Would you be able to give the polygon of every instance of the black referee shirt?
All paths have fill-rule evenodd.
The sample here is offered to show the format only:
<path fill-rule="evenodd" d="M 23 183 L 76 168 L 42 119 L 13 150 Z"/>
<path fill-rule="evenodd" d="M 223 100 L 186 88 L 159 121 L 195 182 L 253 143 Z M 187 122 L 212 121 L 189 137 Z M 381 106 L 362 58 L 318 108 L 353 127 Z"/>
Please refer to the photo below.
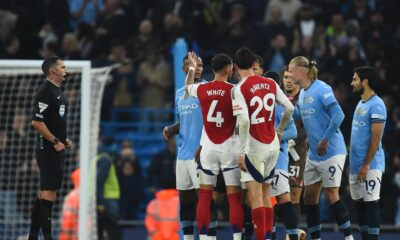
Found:
<path fill-rule="evenodd" d="M 48 80 L 40 87 L 35 100 L 35 109 L 34 113 L 33 120 L 38 121 L 44 122 L 47 127 L 52 134 L 62 142 L 65 144 L 66 136 L 66 123 L 67 107 L 65 99 L 60 87 L 57 86 Z M 41 136 L 40 135 L 39 142 L 39 148 L 44 149 L 48 148 L 52 148 L 53 144 L 51 143 Z"/>

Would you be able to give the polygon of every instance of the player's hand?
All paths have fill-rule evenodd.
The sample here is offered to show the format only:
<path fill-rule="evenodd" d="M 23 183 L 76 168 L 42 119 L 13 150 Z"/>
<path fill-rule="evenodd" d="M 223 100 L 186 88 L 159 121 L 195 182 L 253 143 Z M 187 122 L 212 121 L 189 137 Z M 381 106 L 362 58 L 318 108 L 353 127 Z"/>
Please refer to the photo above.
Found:
<path fill-rule="evenodd" d="M 322 140 L 321 140 L 317 147 L 317 151 L 318 155 L 323 156 L 327 155 L 326 154 L 326 153 L 328 146 L 328 141 L 324 139 Z"/>
<path fill-rule="evenodd" d="M 369 166 L 368 165 L 364 165 L 364 164 L 360 167 L 359 172 L 357 177 L 358 181 L 362 182 L 366 181 L 367 174 L 369 169 Z"/>
<path fill-rule="evenodd" d="M 201 144 L 196 150 L 195 153 L 195 161 L 197 164 L 200 160 L 200 156 L 202 148 Z"/>
<path fill-rule="evenodd" d="M 65 146 L 62 142 L 58 142 L 58 143 L 53 145 L 54 149 L 58 152 L 65 150 Z"/>
<path fill-rule="evenodd" d="M 239 167 L 242 171 L 246 172 L 247 170 L 245 163 L 245 155 L 240 155 L 239 158 Z"/>
<path fill-rule="evenodd" d="M 189 52 L 188 55 L 189 66 L 195 68 L 196 70 L 197 64 L 197 58 L 198 58 L 195 52 L 191 51 L 193 52 Z"/>
<path fill-rule="evenodd" d="M 68 138 L 66 139 L 66 143 L 65 147 L 67 148 L 71 148 L 73 144 L 71 140 Z"/>
<path fill-rule="evenodd" d="M 162 133 L 165 140 L 168 141 L 170 137 L 171 133 L 168 126 L 164 128 Z"/>

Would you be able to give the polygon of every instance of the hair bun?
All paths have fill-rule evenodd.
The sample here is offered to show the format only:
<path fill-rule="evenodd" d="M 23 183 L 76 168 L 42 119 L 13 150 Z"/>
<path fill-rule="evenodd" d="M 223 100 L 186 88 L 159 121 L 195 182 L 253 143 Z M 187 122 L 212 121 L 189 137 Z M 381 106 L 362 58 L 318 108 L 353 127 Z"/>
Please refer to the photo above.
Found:
<path fill-rule="evenodd" d="M 314 66 L 317 66 L 317 64 L 315 60 L 313 60 L 309 62 L 309 66 L 310 68 Z"/>

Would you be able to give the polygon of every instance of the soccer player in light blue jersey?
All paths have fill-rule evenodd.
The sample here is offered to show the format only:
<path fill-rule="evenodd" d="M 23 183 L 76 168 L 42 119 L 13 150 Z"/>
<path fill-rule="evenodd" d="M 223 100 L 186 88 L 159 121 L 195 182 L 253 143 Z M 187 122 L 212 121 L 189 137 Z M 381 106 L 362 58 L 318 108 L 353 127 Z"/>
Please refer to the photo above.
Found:
<path fill-rule="evenodd" d="M 186 94 L 185 85 L 176 92 L 175 106 L 179 121 L 174 124 L 175 125 L 165 127 L 162 134 L 167 141 L 172 134 L 178 134 L 178 147 L 176 167 L 176 186 L 179 191 L 180 205 L 180 218 L 184 236 L 184 240 L 194 240 L 194 230 L 196 215 L 195 215 L 197 204 L 197 190 L 199 187 L 199 182 L 197 174 L 197 165 L 195 161 L 195 153 L 200 144 L 201 133 L 203 128 L 202 114 L 198 98 L 191 97 Z M 203 81 L 201 77 L 203 66 L 202 60 L 198 57 L 195 72 L 195 82 Z M 183 61 L 183 65 L 182 70 L 187 74 L 189 67 L 189 63 L 186 56 Z"/>
<path fill-rule="evenodd" d="M 280 151 L 276 166 L 275 167 L 274 175 L 271 182 L 271 196 L 275 197 L 277 201 L 277 205 L 275 206 L 275 210 L 287 229 L 288 238 L 291 240 L 305 239 L 306 235 L 304 231 L 298 229 L 298 220 L 291 199 L 288 168 L 289 164 L 289 146 L 288 141 L 297 138 L 297 128 L 292 118 L 284 131 L 282 137 L 280 144 Z M 279 105 L 275 105 L 275 128 L 277 128 L 282 118 L 284 109 Z M 264 74 L 264 76 L 275 80 L 280 86 L 281 78 L 277 72 L 269 71 Z"/>
<path fill-rule="evenodd" d="M 336 221 L 343 232 L 345 236 L 345 240 L 353 240 L 348 212 L 339 197 L 339 189 L 346 156 L 346 148 L 343 136 L 339 128 L 344 118 L 344 114 L 334 95 L 331 87 L 324 82 L 317 79 L 318 70 L 314 61 L 310 61 L 301 55 L 292 59 L 289 64 L 289 70 L 295 83 L 297 82 L 303 88 L 300 93 L 298 102 L 295 109 L 294 118 L 301 118 L 309 141 L 309 149 L 304 174 L 304 183 L 305 187 L 304 196 L 304 202 L 306 210 L 308 230 L 312 239 L 320 239 L 321 223 L 319 209 L 319 198 L 321 189 L 323 188 L 328 201 L 334 214 Z"/>
<path fill-rule="evenodd" d="M 374 90 L 378 81 L 377 76 L 373 68 L 367 66 L 356 68 L 351 84 L 354 93 L 362 97 L 357 105 L 353 116 L 350 147 L 350 179 L 349 177 L 351 197 L 356 203 L 359 225 L 363 240 L 373 240 L 378 239 L 380 227 L 380 214 L 378 200 L 379 202 L 382 176 L 385 168 L 385 157 L 381 141 L 387 116 L 386 108 L 382 99 L 375 94 Z"/>

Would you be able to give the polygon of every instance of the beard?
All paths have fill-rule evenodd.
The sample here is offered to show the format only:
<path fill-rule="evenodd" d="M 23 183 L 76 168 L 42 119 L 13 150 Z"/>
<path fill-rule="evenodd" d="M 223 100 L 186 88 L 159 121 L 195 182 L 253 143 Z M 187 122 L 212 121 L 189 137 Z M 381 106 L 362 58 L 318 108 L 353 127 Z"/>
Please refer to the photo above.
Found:
<path fill-rule="evenodd" d="M 364 93 L 365 89 L 365 88 L 361 86 L 361 87 L 357 89 L 358 88 L 353 88 L 353 93 L 355 93 L 355 94 L 360 96 Z"/>

